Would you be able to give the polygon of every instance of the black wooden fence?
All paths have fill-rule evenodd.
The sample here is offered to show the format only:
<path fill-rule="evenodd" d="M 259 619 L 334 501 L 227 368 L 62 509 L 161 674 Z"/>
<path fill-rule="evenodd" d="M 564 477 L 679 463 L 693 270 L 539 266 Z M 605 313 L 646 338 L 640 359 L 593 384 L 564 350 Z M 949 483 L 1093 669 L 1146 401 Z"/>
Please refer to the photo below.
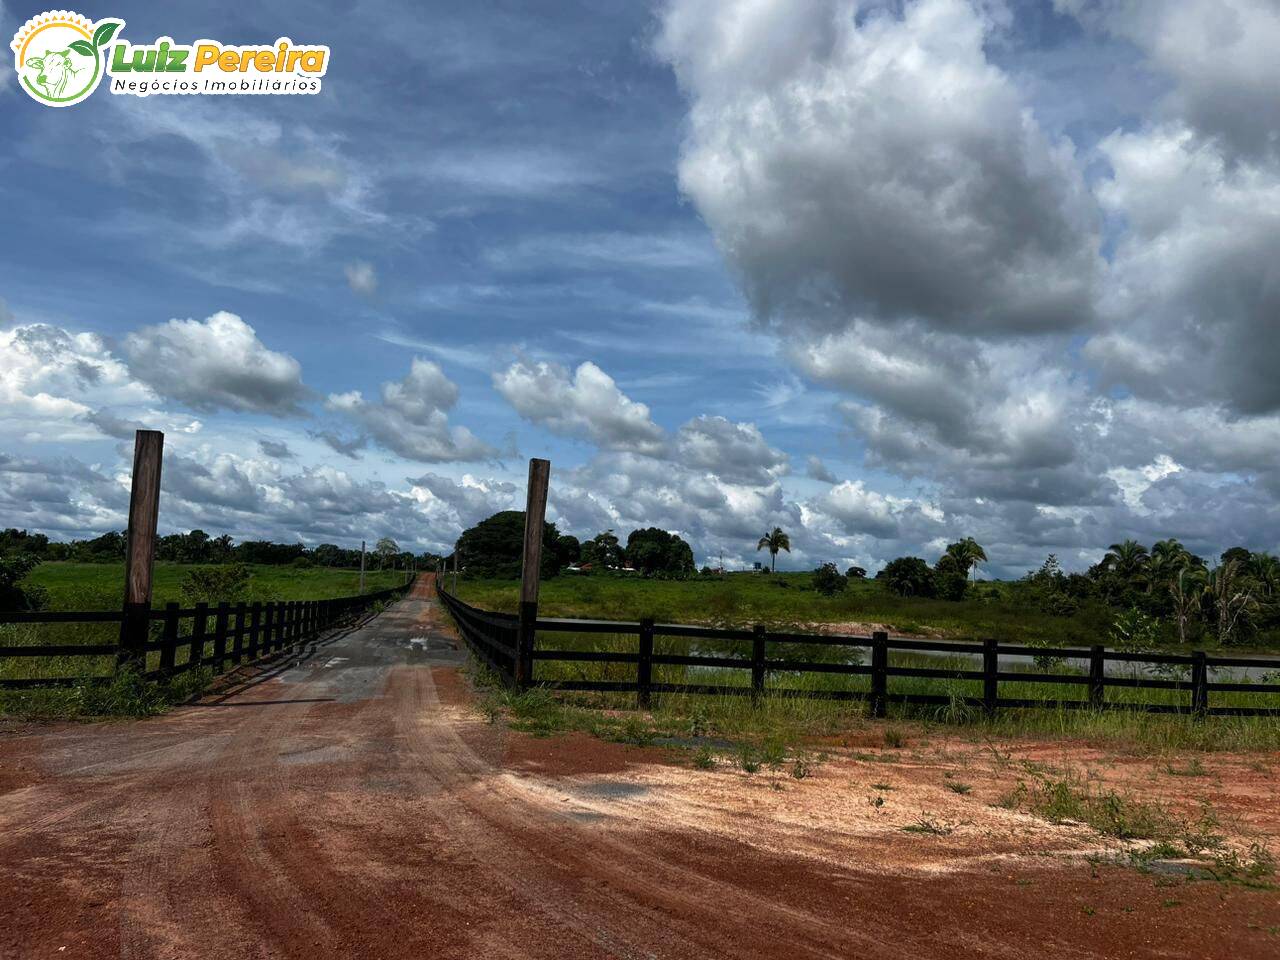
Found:
<path fill-rule="evenodd" d="M 0 624 L 121 624 L 119 640 L 111 643 L 87 644 L 0 645 L 0 658 L 91 658 L 114 657 L 116 668 L 132 662 L 139 665 L 148 678 L 171 676 L 198 667 L 210 667 L 219 674 L 228 667 L 291 650 L 318 637 L 322 632 L 351 620 L 377 603 L 397 599 L 408 589 L 408 584 L 372 593 L 331 599 L 243 603 L 197 603 L 189 609 L 172 602 L 161 608 L 126 613 L 117 611 L 64 612 L 60 611 L 0 611 Z M 0 678 L 0 688 L 67 686 L 107 679 L 110 675 L 89 675 Z M 158 664 L 147 670 L 148 654 L 159 651 Z M 158 637 L 150 625 L 159 621 Z M 179 663 L 178 653 L 185 650 L 186 658 Z"/>
<path fill-rule="evenodd" d="M 1002 708 L 1123 709 L 1160 713 L 1230 716 L 1280 716 L 1280 684 L 1210 680 L 1211 671 L 1233 667 L 1280 672 L 1280 659 L 1210 656 L 1201 650 L 1188 654 L 1127 653 L 1102 647 L 1052 648 L 985 641 L 981 644 L 897 638 L 878 631 L 870 637 L 836 636 L 770 631 L 760 624 L 751 629 L 723 629 L 688 625 L 549 618 L 536 618 L 536 632 L 637 636 L 636 651 L 540 649 L 534 637 L 520 650 L 518 616 L 483 611 L 463 603 L 438 584 L 439 595 L 473 652 L 508 683 L 515 682 L 517 658 L 527 657 L 529 684 L 559 690 L 636 693 L 641 707 L 648 705 L 653 694 L 772 695 L 841 700 L 867 700 L 874 716 L 884 717 L 889 703 L 940 706 L 966 705 L 992 714 Z M 626 681 L 538 678 L 536 666 L 549 661 L 635 665 L 635 679 Z M 750 685 L 654 682 L 654 665 L 750 671 Z M 751 647 L 751 657 L 654 653 L 654 637 L 690 638 Z M 894 677 L 981 682 L 981 697 L 892 691 L 889 682 Z M 867 689 L 806 689 L 768 684 L 767 679 L 802 674 L 864 675 L 870 678 Z M 982 669 L 891 665 L 889 652 L 981 656 Z M 1087 672 L 1071 673 L 1002 669 L 1001 656 L 1087 662 Z M 1085 689 L 1081 697 L 1021 698 L 1000 696 L 1001 683 L 1060 685 Z M 1108 688 L 1176 691 L 1186 695 L 1179 702 L 1153 703 L 1108 699 Z M 1187 679 L 1108 675 L 1109 662 L 1188 673 Z M 846 662 L 815 661 L 786 655 L 800 645 L 844 648 Z M 1212 704 L 1213 694 L 1261 694 L 1271 706 Z M 870 663 L 851 662 L 855 653 L 870 652 Z"/>

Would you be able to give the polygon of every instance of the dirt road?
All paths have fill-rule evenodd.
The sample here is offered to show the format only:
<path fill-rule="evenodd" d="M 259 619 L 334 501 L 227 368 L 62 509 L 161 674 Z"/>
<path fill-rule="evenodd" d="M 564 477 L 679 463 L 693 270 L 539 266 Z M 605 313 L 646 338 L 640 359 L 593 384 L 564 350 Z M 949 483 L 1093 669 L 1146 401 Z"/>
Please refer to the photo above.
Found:
<path fill-rule="evenodd" d="M 904 868 L 895 844 L 804 827 L 803 818 L 720 779 L 679 786 L 678 777 L 717 777 L 662 765 L 657 753 L 581 739 L 537 741 L 504 732 L 481 718 L 457 669 L 462 659 L 423 583 L 421 590 L 368 624 L 199 704 L 147 721 L 40 728 L 0 738 L 0 957 L 246 958 L 635 957 L 1275 957 L 1280 950 L 1280 913 L 1275 896 L 1214 883 L 1180 884 L 1174 892 L 1135 872 L 1007 851 L 994 839 L 988 856 L 951 856 L 944 845 Z"/>

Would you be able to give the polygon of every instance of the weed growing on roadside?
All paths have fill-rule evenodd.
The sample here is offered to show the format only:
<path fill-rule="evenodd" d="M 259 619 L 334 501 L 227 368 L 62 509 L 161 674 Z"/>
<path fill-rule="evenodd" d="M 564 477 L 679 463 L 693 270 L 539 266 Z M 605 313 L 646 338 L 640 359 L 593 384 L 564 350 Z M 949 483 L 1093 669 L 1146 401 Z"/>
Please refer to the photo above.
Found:
<path fill-rule="evenodd" d="M 939 836 L 946 836 L 951 834 L 954 828 L 945 822 L 926 813 L 922 812 L 914 822 L 901 828 L 905 832 Z"/>

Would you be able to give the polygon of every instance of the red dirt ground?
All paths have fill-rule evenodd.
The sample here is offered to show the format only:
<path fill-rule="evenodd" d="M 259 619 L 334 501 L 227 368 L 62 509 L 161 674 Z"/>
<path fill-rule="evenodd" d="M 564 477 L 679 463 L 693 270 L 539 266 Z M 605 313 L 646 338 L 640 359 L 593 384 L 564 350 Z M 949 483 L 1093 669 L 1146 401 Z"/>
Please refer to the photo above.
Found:
<path fill-rule="evenodd" d="M 361 630 L 321 645 L 314 655 L 159 718 L 138 722 L 25 728 L 0 736 L 0 957 L 327 958 L 477 957 L 1274 958 L 1280 955 L 1280 899 L 1275 891 L 1153 877 L 1123 867 L 1093 866 L 1070 854 L 1096 843 L 1083 832 L 989 807 L 987 771 L 957 743 L 905 752 L 895 764 L 856 759 L 856 743 L 804 781 L 788 781 L 672 765 L 665 750 L 627 747 L 578 736 L 537 740 L 483 721 L 449 651 L 414 653 L 407 638 L 443 639 L 426 586 Z M 958 823 L 952 837 L 921 837 L 900 831 L 918 801 Z M 975 783 L 972 797 L 942 790 L 939 764 L 952 764 Z M 1274 794 L 1243 803 L 1242 813 L 1259 825 L 1276 823 Z M 871 782 L 893 780 L 892 802 L 882 811 L 866 804 Z M 1205 787 L 1238 799 L 1219 770 Z"/>

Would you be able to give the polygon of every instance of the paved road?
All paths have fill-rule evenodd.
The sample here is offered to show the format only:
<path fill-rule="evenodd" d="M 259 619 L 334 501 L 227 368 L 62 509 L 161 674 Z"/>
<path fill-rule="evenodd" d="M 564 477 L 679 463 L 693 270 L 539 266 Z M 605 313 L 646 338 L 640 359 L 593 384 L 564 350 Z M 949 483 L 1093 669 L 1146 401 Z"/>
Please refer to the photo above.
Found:
<path fill-rule="evenodd" d="M 457 672 L 463 655 L 438 625 L 440 614 L 426 583 L 368 625 L 327 639 L 301 658 L 265 672 L 216 697 L 148 721 L 44 728 L 0 741 L 0 957 L 246 958 L 641 957 L 1031 957 L 1055 941 L 1060 956 L 1147 955 L 1156 928 L 1130 923 L 1118 940 L 1093 938 L 1053 919 L 1054 904 L 1096 896 L 1083 872 L 1072 887 L 1016 886 L 1006 877 L 913 878 L 765 852 L 749 843 L 669 824 L 582 814 L 536 776 L 511 771 L 501 727 L 484 723 Z"/>

